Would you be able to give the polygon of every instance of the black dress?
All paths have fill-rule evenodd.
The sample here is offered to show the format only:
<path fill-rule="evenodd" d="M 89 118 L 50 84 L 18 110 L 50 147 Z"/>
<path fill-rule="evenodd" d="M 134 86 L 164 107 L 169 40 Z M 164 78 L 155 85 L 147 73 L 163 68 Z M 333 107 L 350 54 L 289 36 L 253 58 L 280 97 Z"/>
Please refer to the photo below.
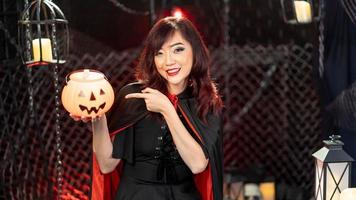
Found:
<path fill-rule="evenodd" d="M 113 157 L 123 159 L 124 163 L 120 182 L 115 199 L 120 200 L 199 200 L 200 198 L 193 179 L 193 174 L 183 161 L 178 153 L 174 144 L 166 122 L 156 115 L 148 115 L 120 133 L 116 135 L 113 144 Z"/>
<path fill-rule="evenodd" d="M 201 198 L 201 200 L 223 200 L 222 175 L 223 170 L 222 161 L 223 156 L 222 145 L 222 113 L 215 114 L 210 112 L 206 116 L 206 123 L 200 120 L 198 114 L 198 103 L 193 95 L 193 88 L 187 87 L 176 99 L 177 111 L 184 125 L 192 136 L 200 145 L 209 163 L 205 171 L 199 174 L 194 175 L 195 185 L 193 182 L 193 176 L 190 171 L 184 164 L 175 150 L 172 142 L 167 142 L 172 139 L 166 125 L 162 119 L 159 120 L 152 117 L 149 111 L 147 111 L 144 99 L 125 99 L 126 94 L 141 92 L 145 85 L 138 83 L 131 83 L 120 89 L 116 96 L 116 100 L 112 109 L 108 114 L 108 126 L 110 135 L 115 135 L 113 157 L 122 159 L 125 165 L 123 170 L 119 169 L 116 173 L 105 175 L 101 175 L 97 165 L 93 170 L 93 187 L 92 194 L 100 198 L 103 190 L 111 197 L 115 196 L 111 191 L 115 190 L 116 200 L 149 199 L 158 200 L 177 199 L 196 200 Z M 121 183 L 119 187 L 115 184 L 116 182 L 115 174 L 121 177 Z M 162 146 L 163 143 L 173 145 Z M 169 139 L 163 139 L 165 134 Z M 170 149 L 162 151 L 163 147 Z M 175 155 L 179 158 L 174 159 Z M 159 141 L 162 136 L 162 142 Z M 166 155 L 174 155 L 170 157 Z M 164 128 L 161 129 L 162 124 Z"/>

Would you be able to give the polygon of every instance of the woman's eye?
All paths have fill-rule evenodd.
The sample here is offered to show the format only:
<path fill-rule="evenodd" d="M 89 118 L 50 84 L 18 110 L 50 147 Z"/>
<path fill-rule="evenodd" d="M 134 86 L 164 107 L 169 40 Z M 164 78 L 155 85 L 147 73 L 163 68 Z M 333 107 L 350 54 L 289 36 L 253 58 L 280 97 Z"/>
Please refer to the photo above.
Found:
<path fill-rule="evenodd" d="M 181 47 L 179 47 L 173 50 L 175 51 L 173 52 L 177 53 L 181 52 L 185 50 L 185 48 Z"/>
<path fill-rule="evenodd" d="M 158 52 L 154 55 L 157 56 L 159 56 L 163 54 L 162 52 Z"/>

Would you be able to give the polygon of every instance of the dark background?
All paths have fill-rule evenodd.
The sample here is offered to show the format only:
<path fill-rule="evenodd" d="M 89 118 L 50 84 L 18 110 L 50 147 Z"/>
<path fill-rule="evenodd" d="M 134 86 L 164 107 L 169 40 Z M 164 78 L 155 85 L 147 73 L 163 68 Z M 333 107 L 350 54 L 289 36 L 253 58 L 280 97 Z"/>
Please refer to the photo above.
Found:
<path fill-rule="evenodd" d="M 287 194 L 303 194 L 303 200 L 311 196 L 313 189 L 313 159 L 311 154 L 322 146 L 322 140 L 334 133 L 342 135 L 346 151 L 356 158 L 356 136 L 354 127 L 334 122 L 344 120 L 334 115 L 335 112 L 345 113 L 356 112 L 350 108 L 338 109 L 355 100 L 337 101 L 343 91 L 353 89 L 352 85 L 356 77 L 355 66 L 356 31 L 340 0 L 326 0 L 325 28 L 323 41 L 324 53 L 324 73 L 322 77 L 318 74 L 319 66 L 319 22 L 294 26 L 283 21 L 280 0 L 231 0 L 226 4 L 221 0 L 183 0 L 177 1 L 157 0 L 153 11 L 157 19 L 169 15 L 172 8 L 179 5 L 184 14 L 198 27 L 213 55 L 213 74 L 220 84 L 226 107 L 224 150 L 225 157 L 224 164 L 226 168 L 237 168 L 251 180 L 273 177 L 279 185 L 280 199 L 288 199 Z M 53 109 L 52 68 L 34 68 L 30 77 L 28 70 L 22 65 L 16 48 L 17 38 L 17 21 L 24 4 L 22 0 L 1 0 L 0 9 L 0 81 L 1 91 L 0 108 L 2 126 L 0 155 L 4 155 L 1 163 L 0 198 L 28 199 L 32 198 L 47 199 L 55 185 L 54 171 L 55 150 Z M 68 20 L 71 37 L 69 62 L 60 71 L 60 81 L 63 86 L 63 76 L 73 70 L 85 66 L 100 67 L 110 79 L 117 80 L 112 84 L 118 88 L 128 82 L 132 81 L 133 67 L 142 43 L 152 24 L 152 15 L 141 15 L 141 13 L 150 11 L 149 0 L 90 0 L 84 1 L 63 0 L 54 2 L 61 8 Z M 81 199 L 78 190 L 88 192 L 89 157 L 87 151 L 91 139 L 86 132 L 91 130 L 85 125 L 68 120 L 67 114 L 62 112 L 61 121 L 65 151 L 63 157 L 68 193 Z M 40 116 L 39 127 L 33 122 L 28 107 L 27 94 L 31 77 L 35 95 L 35 111 Z M 251 100 L 254 95 L 261 97 L 251 107 L 248 113 L 240 117 L 241 112 Z M 273 64 L 277 63 L 279 67 L 273 77 L 268 77 L 271 57 Z M 356 173 L 353 173 L 353 186 L 356 185 Z M 337 107 L 329 106 L 338 101 Z M 265 80 L 266 88 L 260 87 Z M 26 152 L 34 152 L 30 157 Z M 259 88 L 264 89 L 259 94 Z"/>
<path fill-rule="evenodd" d="M 268 44 L 277 44 L 293 42 L 302 44 L 308 42 L 315 42 L 317 35 L 317 28 L 315 24 L 311 24 L 296 26 L 292 26 L 284 23 L 279 1 L 248 0 L 244 1 L 231 0 L 229 4 L 229 23 L 228 23 L 230 42 L 232 44 L 245 44 L 249 43 Z M 135 15 L 125 12 L 109 0 L 99 2 L 94 0 L 90 0 L 85 2 L 78 1 L 62 0 L 63 9 L 70 23 L 70 28 L 84 33 L 96 39 L 117 50 L 139 46 L 144 39 L 150 27 L 150 16 Z M 201 1 L 197 0 L 193 1 L 187 0 L 163 1 L 155 1 L 155 14 L 157 18 L 169 15 L 172 8 L 178 5 L 187 17 L 194 22 L 201 32 L 209 46 L 220 46 L 223 42 L 223 36 L 225 29 L 223 22 L 224 6 L 223 1 L 215 1 L 211 0 Z M 149 11 L 149 0 L 143 0 L 131 1 L 129 0 L 122 0 L 121 3 L 127 7 L 139 11 Z"/>

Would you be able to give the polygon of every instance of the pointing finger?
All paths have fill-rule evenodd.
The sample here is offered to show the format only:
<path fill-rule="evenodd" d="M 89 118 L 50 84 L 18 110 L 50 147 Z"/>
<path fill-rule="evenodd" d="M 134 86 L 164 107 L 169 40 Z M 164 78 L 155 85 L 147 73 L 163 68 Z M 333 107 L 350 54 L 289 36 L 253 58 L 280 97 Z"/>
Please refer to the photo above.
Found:
<path fill-rule="evenodd" d="M 143 90 L 141 91 L 144 93 L 155 93 L 158 91 L 149 87 L 148 87 Z"/>
<path fill-rule="evenodd" d="M 125 96 L 126 99 L 133 98 L 147 98 L 147 95 L 146 94 L 138 93 L 132 93 Z"/>

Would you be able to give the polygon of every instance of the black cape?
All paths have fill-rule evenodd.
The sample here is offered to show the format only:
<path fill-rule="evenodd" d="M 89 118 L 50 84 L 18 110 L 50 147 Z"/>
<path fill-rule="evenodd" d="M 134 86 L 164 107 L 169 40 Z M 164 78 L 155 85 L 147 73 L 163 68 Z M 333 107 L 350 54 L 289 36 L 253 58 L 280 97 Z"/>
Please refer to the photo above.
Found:
<path fill-rule="evenodd" d="M 198 117 L 197 108 L 197 101 L 193 97 L 191 92 L 184 92 L 184 95 L 178 95 L 178 109 L 183 115 L 189 127 L 186 127 L 194 133 L 191 133 L 198 143 L 202 145 L 207 157 L 209 158 L 209 163 L 205 171 L 199 174 L 195 175 L 195 182 L 203 200 L 223 200 L 223 170 L 222 131 L 222 117 L 214 114 L 208 114 L 206 117 L 207 123 L 202 122 Z M 143 99 L 125 99 L 125 95 L 132 93 L 140 93 L 143 88 L 143 85 L 139 83 L 132 83 L 125 86 L 119 91 L 112 109 L 108 115 L 108 124 L 110 135 L 120 134 L 121 131 L 133 125 L 148 114 L 145 103 Z M 98 188 L 96 185 L 96 188 L 92 188 L 92 196 L 98 196 L 98 191 L 116 191 L 116 189 L 108 190 L 108 188 Z M 115 175 L 109 174 L 104 176 L 105 182 L 113 183 L 112 177 L 118 177 Z M 134 145 L 132 136 L 127 136 L 125 139 L 125 149 L 127 143 L 130 145 Z M 132 151 L 123 152 L 126 160 L 131 161 L 132 155 L 127 155 Z M 94 172 L 92 176 L 97 175 L 99 174 Z M 120 170 L 116 170 L 115 172 L 120 172 Z M 107 184 L 101 184 L 108 187 Z M 105 197 L 106 200 L 111 198 Z M 93 168 L 97 168 L 95 164 Z M 97 198 L 94 200 L 98 200 L 101 198 Z M 93 176 L 93 181 L 96 179 Z"/>

